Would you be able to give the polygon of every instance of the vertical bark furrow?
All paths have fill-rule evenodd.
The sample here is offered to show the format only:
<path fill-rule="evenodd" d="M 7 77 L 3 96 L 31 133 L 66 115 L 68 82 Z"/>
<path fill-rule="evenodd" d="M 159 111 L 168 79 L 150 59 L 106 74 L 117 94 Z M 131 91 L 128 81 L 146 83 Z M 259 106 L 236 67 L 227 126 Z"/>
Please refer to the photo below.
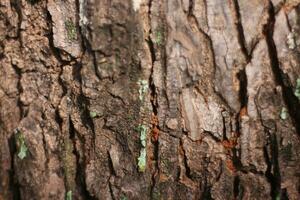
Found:
<path fill-rule="evenodd" d="M 7 138 L 8 143 L 9 147 L 10 155 L 10 160 L 11 160 L 8 173 L 9 173 L 9 177 L 7 185 L 2 184 L 3 188 L 3 191 L 1 191 L 1 197 L 8 199 L 20 200 L 21 199 L 20 186 L 15 177 L 15 167 L 14 162 L 15 162 L 13 158 L 14 156 L 17 152 L 17 148 L 15 142 L 15 138 L 13 135 L 9 138 Z M 2 175 L 1 179 L 3 180 L 6 178 Z"/>
<path fill-rule="evenodd" d="M 236 28 L 238 33 L 237 38 L 238 36 L 239 45 L 243 53 L 247 63 L 251 62 L 251 52 L 248 52 L 247 47 L 247 45 L 242 22 L 241 13 L 240 9 L 239 2 L 238 0 L 233 0 L 232 2 L 234 6 L 235 20 Z M 236 127 L 237 132 L 240 132 L 239 118 L 241 113 L 247 106 L 248 97 L 247 96 L 247 78 L 245 69 L 246 65 L 244 65 L 236 75 L 239 81 L 239 98 L 241 106 L 241 108 L 239 112 L 236 116 L 237 124 L 237 129 Z"/>
<path fill-rule="evenodd" d="M 244 33 L 244 28 L 243 28 L 241 16 L 239 3 L 238 0 L 233 0 L 232 2 L 234 6 L 235 20 L 236 20 L 235 22 L 238 33 L 238 39 L 240 47 L 245 57 L 247 62 L 249 62 L 251 59 L 250 55 L 251 56 L 247 50 L 246 41 Z"/>
<path fill-rule="evenodd" d="M 266 161 L 268 165 L 268 167 L 265 173 L 266 176 L 270 184 L 271 188 L 271 195 L 272 199 L 275 199 L 279 197 L 277 196 L 281 196 L 281 180 L 279 167 L 278 160 L 278 149 L 277 138 L 275 134 L 271 134 L 269 135 L 270 139 L 270 146 L 269 144 L 270 158 L 267 152 L 269 150 L 265 150 L 265 153 Z"/>
<path fill-rule="evenodd" d="M 277 50 L 273 37 L 275 21 L 275 13 L 274 8 L 272 4 L 270 4 L 270 8 L 269 13 L 270 17 L 269 20 L 270 20 L 266 26 L 266 30 L 265 31 L 269 52 L 271 64 L 276 83 L 282 87 L 282 91 L 284 100 L 287 106 L 289 113 L 293 120 L 294 125 L 299 136 L 300 128 L 300 106 L 299 99 L 294 95 L 294 91 L 292 86 L 289 82 L 291 81 L 285 81 L 284 74 L 284 73 L 280 67 L 280 65 L 278 57 Z"/>

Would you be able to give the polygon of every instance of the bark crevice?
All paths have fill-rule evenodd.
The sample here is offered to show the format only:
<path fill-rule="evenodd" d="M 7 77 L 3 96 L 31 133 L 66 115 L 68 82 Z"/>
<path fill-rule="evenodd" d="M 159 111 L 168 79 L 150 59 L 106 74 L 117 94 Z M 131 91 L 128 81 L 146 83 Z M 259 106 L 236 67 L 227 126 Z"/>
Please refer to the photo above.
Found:
<path fill-rule="evenodd" d="M 237 199 L 238 199 L 239 195 L 240 197 L 240 191 L 241 193 L 240 188 L 240 178 L 238 175 L 234 177 L 234 192 L 233 190 L 234 194 L 234 198 Z"/>
<path fill-rule="evenodd" d="M 243 26 L 241 22 L 241 17 L 239 5 L 238 0 L 233 0 L 234 10 L 234 12 L 236 20 L 235 24 L 237 31 L 239 45 L 240 45 L 242 52 L 246 59 L 247 63 L 251 61 L 251 56 L 247 50 L 246 45 L 246 40 L 245 38 Z"/>
<path fill-rule="evenodd" d="M 14 156 L 17 152 L 16 141 L 15 134 L 13 134 L 8 140 L 10 155 L 11 161 L 10 165 L 11 165 L 9 173 L 9 184 L 10 184 L 9 188 L 11 192 L 13 200 L 21 200 L 20 184 L 18 182 L 17 178 L 15 174 L 15 161 Z M 14 131 L 18 131 L 17 129 Z"/>
<path fill-rule="evenodd" d="M 271 196 L 273 200 L 277 199 L 281 192 L 281 180 L 279 167 L 278 158 L 278 149 L 277 138 L 275 134 L 270 133 L 266 130 L 268 132 L 270 140 L 270 143 L 265 146 L 263 150 L 264 150 L 264 154 L 265 160 L 267 164 L 267 169 L 265 173 L 265 175 L 271 187 Z"/>
<path fill-rule="evenodd" d="M 274 78 L 277 85 L 281 86 L 282 90 L 283 99 L 285 103 L 287 106 L 288 111 L 291 117 L 298 136 L 300 136 L 300 104 L 298 99 L 294 94 L 293 88 L 288 77 L 286 76 L 280 66 L 280 64 L 277 53 L 277 49 L 275 43 L 273 39 L 274 28 L 275 22 L 275 12 L 274 7 L 271 1 L 269 1 L 269 19 L 267 24 L 266 24 L 264 28 L 264 32 L 266 39 L 270 60 L 271 67 L 273 72 Z"/>
<path fill-rule="evenodd" d="M 157 60 L 155 52 L 156 50 L 153 42 L 151 38 L 152 31 L 151 22 L 151 11 L 153 0 L 149 0 L 148 5 L 148 16 L 150 29 L 149 30 L 149 35 L 146 41 L 147 44 L 150 51 L 151 61 L 151 69 L 149 78 L 148 83 L 149 83 L 150 95 L 150 101 L 152 109 L 151 120 L 151 142 L 153 146 L 154 164 L 155 165 L 154 170 L 151 176 L 151 185 L 150 194 L 152 200 L 154 196 L 154 192 L 157 182 L 157 178 L 159 175 L 159 170 L 160 172 L 159 165 L 159 133 L 160 131 L 158 119 L 158 106 L 156 88 L 154 81 L 154 64 Z"/>
<path fill-rule="evenodd" d="M 189 166 L 188 162 L 188 158 L 185 151 L 182 139 L 180 139 L 180 148 L 183 154 L 183 162 L 185 169 L 185 173 L 186 177 L 190 178 L 189 179 L 193 180 L 193 178 L 191 174 L 191 168 Z"/>

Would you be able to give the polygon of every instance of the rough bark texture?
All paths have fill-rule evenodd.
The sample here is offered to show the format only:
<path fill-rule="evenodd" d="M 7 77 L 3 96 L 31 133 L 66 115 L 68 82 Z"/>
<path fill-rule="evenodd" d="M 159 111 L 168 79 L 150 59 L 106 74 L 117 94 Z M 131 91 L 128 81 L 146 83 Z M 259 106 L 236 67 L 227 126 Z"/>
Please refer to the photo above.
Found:
<path fill-rule="evenodd" d="M 300 0 L 0 0 L 0 200 L 21 199 L 92 199 L 181 199 L 229 199 L 281 199 L 300 200 L 300 83 Z M 26 147 L 25 157 L 20 156 Z"/>

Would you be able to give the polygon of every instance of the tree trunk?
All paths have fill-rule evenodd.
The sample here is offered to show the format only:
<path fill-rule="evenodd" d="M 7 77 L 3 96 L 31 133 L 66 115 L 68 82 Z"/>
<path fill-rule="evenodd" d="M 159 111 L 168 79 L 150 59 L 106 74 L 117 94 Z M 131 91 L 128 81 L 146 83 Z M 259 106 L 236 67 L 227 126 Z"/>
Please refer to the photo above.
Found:
<path fill-rule="evenodd" d="M 205 199 L 225 200 L 236 199 L 281 199 L 300 200 L 300 0 L 90 0 L 1 0 L 0 7 L 0 200 L 20 199 L 29 200 L 51 199 L 56 200 L 110 199 L 114 200 L 149 199 Z"/>

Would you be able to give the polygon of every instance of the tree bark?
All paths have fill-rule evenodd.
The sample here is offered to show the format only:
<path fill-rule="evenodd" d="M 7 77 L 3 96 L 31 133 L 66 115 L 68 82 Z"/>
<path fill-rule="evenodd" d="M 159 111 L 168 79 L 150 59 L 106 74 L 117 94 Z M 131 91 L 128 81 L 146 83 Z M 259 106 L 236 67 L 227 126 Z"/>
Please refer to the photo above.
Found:
<path fill-rule="evenodd" d="M 300 0 L 88 0 L 0 0 L 0 200 L 21 199 L 65 199 L 69 200 L 100 199 L 155 199 L 213 199 L 217 200 L 232 199 L 300 199 Z"/>

